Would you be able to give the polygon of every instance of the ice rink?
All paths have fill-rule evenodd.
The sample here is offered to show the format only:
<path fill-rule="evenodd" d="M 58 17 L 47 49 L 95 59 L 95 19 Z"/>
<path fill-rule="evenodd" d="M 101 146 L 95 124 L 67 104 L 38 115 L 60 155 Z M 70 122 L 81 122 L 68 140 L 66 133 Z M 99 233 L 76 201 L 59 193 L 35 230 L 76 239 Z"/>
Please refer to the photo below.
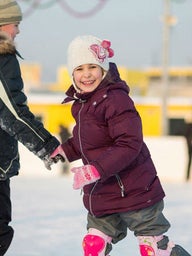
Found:
<path fill-rule="evenodd" d="M 15 230 L 15 237 L 9 250 L 6 256 L 78 256 L 83 255 L 81 248 L 81 240 L 86 231 L 85 227 L 86 221 L 86 212 L 82 204 L 82 197 L 79 192 L 72 189 L 72 182 L 70 177 L 60 177 L 53 174 L 52 178 L 18 177 L 12 178 L 13 217 L 12 224 Z M 167 195 L 165 202 L 165 210 L 164 212 L 171 223 L 172 227 L 168 233 L 171 239 L 185 247 L 188 251 L 192 252 L 192 191 L 192 183 L 170 183 L 168 184 L 163 184 Z M 136 240 L 131 231 L 127 238 L 115 245 L 112 256 L 128 255 L 135 256 L 139 256 Z"/>
<path fill-rule="evenodd" d="M 81 247 L 81 242 L 83 237 L 86 232 L 86 211 L 82 204 L 82 196 L 80 192 L 72 189 L 72 175 L 64 176 L 58 170 L 58 166 L 54 166 L 52 171 L 46 170 L 41 161 L 34 156 L 33 154 L 22 148 L 21 157 L 22 168 L 20 176 L 11 179 L 11 187 L 13 206 L 13 218 L 12 225 L 15 230 L 15 235 L 10 248 L 6 255 L 9 256 L 79 256 L 83 255 Z M 152 154 L 160 171 L 160 175 L 163 179 L 162 183 L 166 192 L 165 205 L 165 214 L 172 226 L 167 235 L 176 243 L 181 245 L 192 254 L 192 182 L 185 183 L 182 178 L 183 173 L 178 174 L 182 164 L 183 151 L 178 141 L 174 143 L 174 149 L 168 157 L 166 151 L 170 151 L 168 139 L 161 143 L 150 143 L 150 139 L 148 143 L 152 151 Z M 134 237 L 133 233 L 129 232 L 127 238 L 115 245 L 110 256 L 139 256 L 136 238 Z M 164 173 L 160 170 L 163 163 L 162 169 L 169 174 L 167 181 Z M 169 177 L 172 177 L 172 181 L 170 181 Z M 166 147 L 163 145 L 166 141 Z"/>

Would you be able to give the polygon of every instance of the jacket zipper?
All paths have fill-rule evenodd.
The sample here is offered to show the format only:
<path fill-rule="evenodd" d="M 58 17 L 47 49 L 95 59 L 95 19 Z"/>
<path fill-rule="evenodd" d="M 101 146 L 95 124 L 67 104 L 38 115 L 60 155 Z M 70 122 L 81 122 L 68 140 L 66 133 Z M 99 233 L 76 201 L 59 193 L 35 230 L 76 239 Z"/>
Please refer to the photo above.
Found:
<path fill-rule="evenodd" d="M 78 121 L 79 125 L 78 134 L 80 149 L 81 153 L 85 160 L 86 160 L 87 164 L 89 164 L 89 162 L 87 158 L 84 153 L 81 140 L 81 112 L 84 106 L 84 101 L 80 101 L 81 105 L 82 104 L 78 114 Z"/>
<path fill-rule="evenodd" d="M 84 101 L 81 101 L 82 104 L 78 114 L 78 121 L 79 125 L 78 134 L 80 149 L 81 153 L 85 160 L 86 160 L 87 164 L 89 164 L 89 162 L 87 158 L 84 153 L 82 145 L 81 136 L 81 113 L 84 106 Z M 91 215 L 94 216 L 94 214 L 92 208 L 92 194 L 97 183 L 98 182 L 96 182 L 93 187 L 89 196 L 89 206 Z M 82 195 L 82 191 L 83 191 L 81 188 L 81 193 Z"/>
<path fill-rule="evenodd" d="M 93 212 L 92 205 L 92 195 L 95 188 L 98 182 L 99 181 L 96 181 L 93 187 L 89 196 L 89 204 L 90 212 L 92 216 L 95 216 Z"/>

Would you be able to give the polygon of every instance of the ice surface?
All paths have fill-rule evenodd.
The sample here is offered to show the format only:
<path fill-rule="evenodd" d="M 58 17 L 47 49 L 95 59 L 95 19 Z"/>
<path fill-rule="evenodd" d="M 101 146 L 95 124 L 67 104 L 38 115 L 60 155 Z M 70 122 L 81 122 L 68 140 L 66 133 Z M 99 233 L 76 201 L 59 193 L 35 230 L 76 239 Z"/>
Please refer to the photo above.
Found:
<path fill-rule="evenodd" d="M 79 256 L 83 255 L 81 244 L 82 239 L 86 231 L 86 211 L 83 206 L 81 192 L 72 190 L 72 176 L 65 176 L 61 175 L 61 165 L 58 164 L 54 166 L 52 171 L 45 170 L 44 163 L 20 144 L 21 160 L 21 167 L 20 176 L 11 179 L 11 187 L 13 207 L 13 218 L 12 225 L 15 230 L 15 235 L 7 256 Z M 167 138 L 147 138 L 146 141 L 149 147 L 163 185 L 167 195 L 165 199 L 165 214 L 172 226 L 168 232 L 170 239 L 186 248 L 192 255 L 192 180 L 188 183 L 184 182 L 186 162 L 185 142 L 182 137 L 169 137 Z M 110 256 L 139 256 L 137 241 L 132 232 L 128 232 L 128 236 L 124 240 L 113 246 L 113 250 Z"/>
<path fill-rule="evenodd" d="M 78 256 L 83 255 L 81 247 L 81 242 L 86 230 L 86 211 L 82 204 L 82 196 L 79 191 L 72 190 L 72 180 L 71 176 L 62 176 L 51 173 L 52 177 L 30 177 L 22 176 L 12 178 L 11 182 L 13 205 L 13 218 L 12 225 L 15 230 L 15 236 L 10 248 L 6 255 L 9 256 Z M 167 195 L 165 201 L 165 214 L 171 223 L 172 227 L 167 234 L 175 243 L 179 243 L 190 252 L 192 252 L 192 193 L 192 183 L 177 182 L 179 183 L 162 183 Z M 111 255 L 114 256 L 139 256 L 136 238 L 134 237 L 133 233 L 129 232 L 127 238 L 115 245 Z"/>

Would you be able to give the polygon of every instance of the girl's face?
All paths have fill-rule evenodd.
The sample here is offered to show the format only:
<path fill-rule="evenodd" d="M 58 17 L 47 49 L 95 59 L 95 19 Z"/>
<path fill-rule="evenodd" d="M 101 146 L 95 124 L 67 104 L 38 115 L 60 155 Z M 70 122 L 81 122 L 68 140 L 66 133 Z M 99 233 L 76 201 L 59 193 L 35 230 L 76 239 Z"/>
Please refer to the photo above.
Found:
<path fill-rule="evenodd" d="M 20 30 L 19 32 L 19 23 L 14 23 L 16 24 L 7 24 L 0 26 L 0 31 L 2 31 L 8 34 L 12 39 L 13 41 L 18 33 L 19 35 Z"/>
<path fill-rule="evenodd" d="M 99 65 L 93 64 L 83 64 L 85 65 L 81 65 L 76 68 L 75 69 L 73 73 L 73 79 L 75 83 L 75 84 L 80 91 L 81 93 L 85 93 L 94 91 L 99 85 L 103 78 L 103 70 Z"/>

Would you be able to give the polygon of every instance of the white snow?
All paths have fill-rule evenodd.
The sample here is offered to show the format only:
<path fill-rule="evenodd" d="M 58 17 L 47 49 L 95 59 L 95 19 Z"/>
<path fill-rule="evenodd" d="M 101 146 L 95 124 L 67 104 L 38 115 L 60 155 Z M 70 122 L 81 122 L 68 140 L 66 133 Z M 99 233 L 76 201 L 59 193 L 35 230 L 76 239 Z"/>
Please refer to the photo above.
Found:
<path fill-rule="evenodd" d="M 60 165 L 54 166 L 52 171 L 46 170 L 42 163 L 31 153 L 26 150 L 21 145 L 21 160 L 22 166 L 20 176 L 11 179 L 11 187 L 13 207 L 13 216 L 12 225 L 15 230 L 15 235 L 11 246 L 6 255 L 9 256 L 78 256 L 83 255 L 81 245 L 82 239 L 86 231 L 86 215 L 87 213 L 82 204 L 82 196 L 79 190 L 76 191 L 72 189 L 72 175 L 67 176 L 61 175 Z M 185 183 L 183 178 L 184 174 L 185 157 L 183 153 L 184 147 L 180 139 L 174 142 L 169 138 L 159 141 L 158 139 L 148 138 L 146 142 L 150 147 L 153 158 L 157 163 L 161 173 L 162 183 L 166 193 L 164 213 L 170 222 L 172 226 L 167 234 L 174 242 L 180 244 L 192 254 L 192 192 L 192 182 Z M 137 241 L 132 232 L 128 232 L 128 237 L 114 246 L 110 256 L 117 256 L 124 255 L 139 256 Z M 181 175 L 177 174 L 182 166 Z M 166 157 L 166 152 L 170 153 Z M 165 167 L 165 172 L 161 171 Z M 166 176 L 166 172 L 170 174 Z M 171 174 L 173 178 L 170 180 Z"/>

